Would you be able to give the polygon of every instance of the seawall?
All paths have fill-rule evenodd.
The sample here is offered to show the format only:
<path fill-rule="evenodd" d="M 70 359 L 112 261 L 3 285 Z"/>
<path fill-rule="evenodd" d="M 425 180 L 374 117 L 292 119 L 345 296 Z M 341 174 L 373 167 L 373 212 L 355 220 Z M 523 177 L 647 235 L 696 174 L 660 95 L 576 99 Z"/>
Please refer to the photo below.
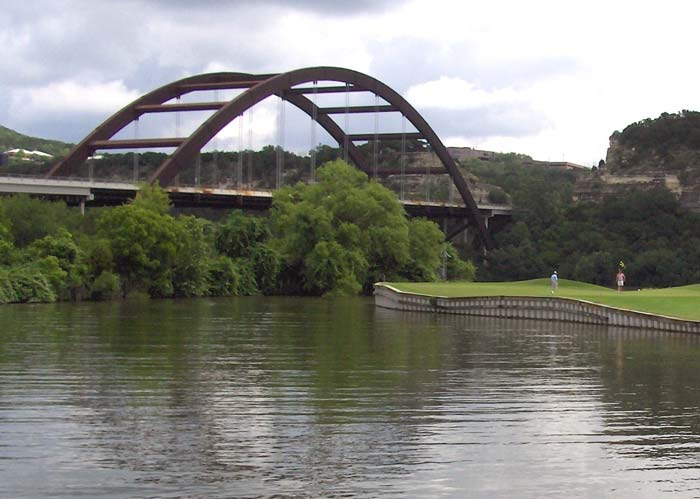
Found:
<path fill-rule="evenodd" d="M 403 292 L 387 284 L 377 282 L 374 286 L 375 305 L 384 308 L 407 311 L 509 318 L 532 319 L 637 328 L 700 334 L 700 321 L 692 321 L 611 307 L 579 300 L 557 297 L 513 297 L 503 296 L 481 297 L 457 297 L 453 298 L 425 295 Z"/>

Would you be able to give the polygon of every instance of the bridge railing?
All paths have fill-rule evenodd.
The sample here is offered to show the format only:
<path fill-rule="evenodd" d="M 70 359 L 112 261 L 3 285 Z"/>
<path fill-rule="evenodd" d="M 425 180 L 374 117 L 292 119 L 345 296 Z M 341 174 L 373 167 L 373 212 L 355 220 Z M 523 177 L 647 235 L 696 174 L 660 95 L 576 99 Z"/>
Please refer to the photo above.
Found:
<path fill-rule="evenodd" d="M 129 190 L 139 188 L 133 182 L 111 178 L 94 178 L 90 179 L 77 176 L 53 177 L 47 179 L 43 176 L 24 174 L 13 173 L 9 174 L 0 174 L 0 183 L 14 183 L 28 185 L 44 186 L 48 185 L 72 187 L 91 187 L 95 189 L 124 189 Z M 205 185 L 193 183 L 179 183 L 167 189 L 173 191 L 186 191 L 220 195 L 251 196 L 271 196 L 274 190 L 260 187 L 237 186 L 233 182 L 221 182 L 217 185 Z M 427 206 L 454 208 L 464 208 L 465 206 L 458 197 L 454 199 L 422 199 L 418 196 L 406 196 L 402 202 L 404 205 L 415 206 Z M 478 205 L 479 209 L 506 213 L 511 211 L 511 207 L 507 205 L 482 204 Z"/>

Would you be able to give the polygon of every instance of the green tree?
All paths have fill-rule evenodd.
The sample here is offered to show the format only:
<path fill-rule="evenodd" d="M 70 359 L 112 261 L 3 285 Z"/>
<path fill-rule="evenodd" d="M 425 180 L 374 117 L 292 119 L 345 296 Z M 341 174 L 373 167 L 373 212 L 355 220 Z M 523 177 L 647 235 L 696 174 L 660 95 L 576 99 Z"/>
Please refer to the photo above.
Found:
<path fill-rule="evenodd" d="M 469 260 L 465 261 L 460 258 L 459 254 L 455 248 L 451 243 L 444 243 L 443 247 L 446 271 L 446 278 L 449 280 L 473 281 L 476 276 L 476 269 L 473 263 Z"/>
<path fill-rule="evenodd" d="M 333 161 L 323 165 L 317 172 L 317 183 L 310 185 L 300 184 L 275 191 L 270 219 L 273 236 L 270 244 L 279 252 L 282 260 L 281 281 L 287 292 L 322 294 L 333 292 L 353 293 L 362 288 L 369 289 L 374 281 L 399 278 L 406 273 L 423 278 L 435 279 L 440 262 L 440 250 L 444 238 L 436 225 L 426 221 L 409 222 L 404 211 L 395 194 L 377 183 L 369 180 L 365 174 L 343 161 Z"/>
<path fill-rule="evenodd" d="M 172 277 L 175 296 L 204 296 L 209 294 L 210 278 L 209 269 L 214 251 L 214 225 L 209 221 L 191 216 L 187 216 L 176 219 L 178 232 L 177 249 L 173 265 L 173 273 Z"/>
<path fill-rule="evenodd" d="M 9 231 L 4 225 L 0 224 L 0 265 L 9 265 L 14 261 L 15 250 L 13 242 Z"/>
<path fill-rule="evenodd" d="M 90 287 L 90 297 L 94 300 L 107 300 L 117 298 L 121 290 L 121 283 L 118 275 L 108 271 L 103 271 L 94 279 Z"/>
<path fill-rule="evenodd" d="M 171 205 L 168 193 L 157 184 L 140 184 L 137 196 L 133 199 L 131 204 L 136 207 L 142 208 L 163 215 L 165 215 L 169 213 Z"/>
<path fill-rule="evenodd" d="M 48 235 L 34 241 L 27 249 L 25 255 L 35 262 L 47 257 L 54 257 L 63 274 L 61 280 L 51 279 L 55 292 L 59 298 L 64 299 L 69 297 L 74 299 L 79 295 L 80 289 L 87 285 L 88 268 L 83 260 L 82 253 L 74 240 L 73 235 L 63 227 L 59 227 L 54 235 Z"/>
<path fill-rule="evenodd" d="M 221 253 L 233 258 L 250 257 L 250 249 L 255 245 L 263 242 L 269 237 L 270 233 L 266 220 L 260 217 L 245 215 L 241 210 L 234 210 L 218 228 L 215 238 L 216 249 Z"/>
<path fill-rule="evenodd" d="M 579 258 L 576 264 L 573 274 L 574 279 L 604 286 L 609 286 L 614 282 L 616 258 L 608 252 L 600 251 L 584 255 Z"/>
<path fill-rule="evenodd" d="M 134 288 L 147 291 L 153 296 L 168 296 L 173 293 L 172 280 L 172 271 L 178 245 L 179 233 L 175 220 L 170 216 L 131 204 L 117 207 L 102 213 L 98 221 L 98 236 L 110 241 L 115 270 L 124 278 L 125 293 Z"/>
<path fill-rule="evenodd" d="M 261 243 L 254 245 L 251 249 L 251 253 L 250 260 L 255 277 L 256 286 L 259 291 L 265 294 L 273 294 L 277 288 L 277 281 L 281 265 L 279 253 L 266 244 Z"/>
<path fill-rule="evenodd" d="M 676 286 L 685 283 L 684 276 L 684 266 L 682 261 L 677 253 L 671 249 L 654 249 L 640 254 L 631 262 L 626 266 L 629 270 L 628 275 L 628 281 L 630 285 L 640 287 L 644 286 L 655 287 L 661 287 Z"/>
<path fill-rule="evenodd" d="M 67 207 L 64 203 L 43 201 L 22 194 L 0 198 L 0 219 L 9 231 L 13 242 L 19 248 L 23 248 L 35 240 L 54 233 L 61 227 L 71 228 L 79 225 L 79 211 Z"/>
<path fill-rule="evenodd" d="M 26 264 L 9 267 L 0 267 L 0 303 L 52 302 L 56 300 L 56 295 L 50 282 L 54 273 L 59 274 L 58 280 L 63 278 L 59 275 L 63 272 L 60 268 L 55 257 L 47 257 L 40 262 L 33 264 Z"/>
<path fill-rule="evenodd" d="M 209 294 L 213 296 L 227 296 L 239 294 L 239 281 L 240 279 L 238 271 L 232 259 L 223 255 L 219 255 L 210 262 L 209 269 L 209 284 L 208 286 Z"/>
<path fill-rule="evenodd" d="M 270 294 L 276 291 L 281 264 L 279 253 L 267 243 L 270 233 L 268 219 L 257 216 L 246 215 L 239 211 L 233 211 L 219 227 L 217 231 L 215 246 L 218 251 L 233 259 L 238 273 L 238 292 L 242 294 L 255 294 L 259 292 Z"/>
<path fill-rule="evenodd" d="M 442 264 L 442 257 L 444 236 L 437 224 L 426 219 L 418 218 L 410 220 L 408 224 L 409 232 L 409 259 L 401 271 L 402 276 L 410 280 L 421 281 L 434 281 L 438 279 L 438 272 Z"/>

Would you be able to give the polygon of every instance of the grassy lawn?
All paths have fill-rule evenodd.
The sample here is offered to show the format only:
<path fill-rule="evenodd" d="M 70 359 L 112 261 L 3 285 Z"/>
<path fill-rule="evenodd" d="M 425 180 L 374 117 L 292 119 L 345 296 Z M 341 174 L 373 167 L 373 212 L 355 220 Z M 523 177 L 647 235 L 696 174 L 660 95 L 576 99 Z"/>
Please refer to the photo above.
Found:
<path fill-rule="evenodd" d="M 692 285 L 667 289 L 629 290 L 619 293 L 615 290 L 581 282 L 559 279 L 559 287 L 555 296 L 578 299 L 624 309 L 633 310 L 692 320 L 700 320 L 700 285 Z M 453 282 L 429 283 L 386 283 L 402 291 L 428 295 L 449 297 L 498 296 L 551 296 L 548 278 L 527 281 L 495 283 Z"/>

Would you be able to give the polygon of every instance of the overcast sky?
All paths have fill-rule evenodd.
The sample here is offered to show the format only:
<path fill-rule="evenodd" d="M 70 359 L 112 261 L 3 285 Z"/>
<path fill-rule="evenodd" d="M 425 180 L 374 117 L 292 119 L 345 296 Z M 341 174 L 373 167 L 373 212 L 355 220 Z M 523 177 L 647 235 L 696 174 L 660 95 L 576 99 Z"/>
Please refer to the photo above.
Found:
<path fill-rule="evenodd" d="M 0 124 L 27 134 L 75 142 L 124 105 L 145 92 L 181 77 L 212 71 L 273 73 L 310 66 L 341 66 L 367 73 L 394 88 L 421 112 L 447 145 L 468 146 L 488 150 L 523 153 L 542 160 L 565 160 L 590 166 L 605 156 L 610 134 L 637 120 L 686 109 L 700 110 L 700 67 L 697 60 L 699 7 L 688 1 L 527 1 L 273 0 L 127 0 L 113 1 L 0 0 L 0 47 Z M 253 116 L 256 140 L 264 142 L 275 137 L 276 111 L 274 104 L 263 107 Z M 286 127 L 302 129 L 310 137 L 309 128 L 289 110 Z M 220 135 L 221 144 L 235 143 L 241 126 Z M 288 147 L 301 147 L 297 132 L 284 132 Z M 189 116 L 176 126 L 187 128 Z"/>

